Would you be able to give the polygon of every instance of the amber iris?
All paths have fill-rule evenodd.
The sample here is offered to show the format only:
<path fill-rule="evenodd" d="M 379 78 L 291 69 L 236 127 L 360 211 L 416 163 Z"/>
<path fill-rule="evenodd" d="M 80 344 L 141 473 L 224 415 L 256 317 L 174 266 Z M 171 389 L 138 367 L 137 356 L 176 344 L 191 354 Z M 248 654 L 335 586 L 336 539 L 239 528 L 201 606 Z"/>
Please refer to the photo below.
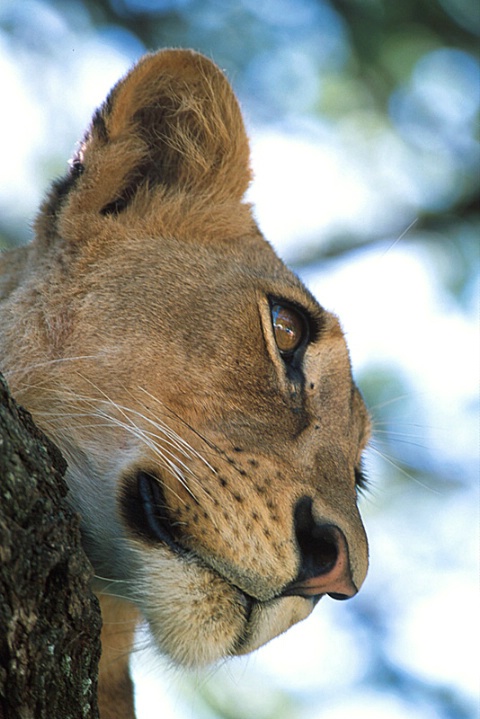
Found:
<path fill-rule="evenodd" d="M 288 306 L 278 304 L 274 304 L 271 310 L 274 335 L 276 343 L 280 353 L 288 355 L 294 352 L 302 342 L 305 330 L 305 324 L 302 316 L 294 309 Z"/>

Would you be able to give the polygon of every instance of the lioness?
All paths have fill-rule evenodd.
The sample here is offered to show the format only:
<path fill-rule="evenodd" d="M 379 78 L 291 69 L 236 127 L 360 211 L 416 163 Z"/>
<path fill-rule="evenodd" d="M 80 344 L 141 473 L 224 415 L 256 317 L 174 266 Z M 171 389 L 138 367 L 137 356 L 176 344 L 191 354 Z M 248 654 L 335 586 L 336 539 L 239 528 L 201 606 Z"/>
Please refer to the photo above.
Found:
<path fill-rule="evenodd" d="M 1 260 L 0 364 L 17 396 L 67 458 L 71 503 L 81 514 L 84 546 L 96 572 L 95 589 L 101 601 L 104 623 L 99 692 L 102 719 L 134 718 L 128 655 L 137 619 L 144 616 L 161 651 L 178 663 L 194 667 L 253 650 L 306 617 L 324 594 L 343 600 L 357 593 L 367 572 L 367 541 L 357 507 L 357 489 L 362 480 L 359 461 L 369 435 L 369 416 L 352 378 L 348 351 L 337 318 L 325 311 L 278 258 L 261 234 L 243 197 L 250 181 L 248 141 L 236 99 L 224 75 L 211 61 L 191 51 L 169 50 L 144 57 L 113 89 L 97 113 L 65 177 L 55 182 L 39 213 L 33 244 L 5 254 Z"/>

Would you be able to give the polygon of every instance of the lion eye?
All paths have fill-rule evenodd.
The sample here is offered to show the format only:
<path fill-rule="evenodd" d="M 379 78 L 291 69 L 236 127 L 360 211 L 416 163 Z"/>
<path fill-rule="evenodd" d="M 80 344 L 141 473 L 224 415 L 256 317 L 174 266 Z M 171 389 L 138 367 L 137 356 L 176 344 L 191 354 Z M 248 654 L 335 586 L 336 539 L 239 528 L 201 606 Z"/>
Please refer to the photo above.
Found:
<path fill-rule="evenodd" d="M 272 321 L 275 340 L 278 348 L 281 354 L 287 356 L 291 355 L 302 343 L 305 337 L 306 329 L 306 324 L 302 315 L 297 311 L 289 306 L 278 304 L 274 304 L 271 309 Z"/>

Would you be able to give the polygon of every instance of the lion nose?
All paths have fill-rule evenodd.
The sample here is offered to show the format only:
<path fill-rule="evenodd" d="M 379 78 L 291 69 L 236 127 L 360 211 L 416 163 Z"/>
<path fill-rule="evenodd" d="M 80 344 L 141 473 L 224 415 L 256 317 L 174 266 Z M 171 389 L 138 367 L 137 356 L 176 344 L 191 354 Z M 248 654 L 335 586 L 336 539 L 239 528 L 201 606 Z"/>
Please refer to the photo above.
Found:
<path fill-rule="evenodd" d="M 313 598 L 326 594 L 335 599 L 347 599 L 355 595 L 358 590 L 353 581 L 349 560 L 348 547 L 344 532 L 333 524 L 325 523 L 317 523 L 313 515 L 311 498 L 305 497 L 300 499 L 295 508 L 294 519 L 295 532 L 301 558 L 299 574 L 283 593 L 285 595 L 297 595 L 309 598 Z"/>

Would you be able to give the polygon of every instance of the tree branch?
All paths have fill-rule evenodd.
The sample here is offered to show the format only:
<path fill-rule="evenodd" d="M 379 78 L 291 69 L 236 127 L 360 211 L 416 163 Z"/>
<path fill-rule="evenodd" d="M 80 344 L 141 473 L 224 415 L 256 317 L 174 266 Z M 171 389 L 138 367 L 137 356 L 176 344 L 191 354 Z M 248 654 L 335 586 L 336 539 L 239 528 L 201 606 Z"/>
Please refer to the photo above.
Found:
<path fill-rule="evenodd" d="M 58 450 L 33 423 L 31 416 L 13 401 L 0 375 L 0 719 L 50 719 L 57 716 L 63 719 L 98 719 L 97 698 L 97 675 L 100 652 L 100 632 L 101 622 L 98 603 L 89 586 L 92 569 L 81 547 L 78 515 L 74 514 L 66 501 L 67 489 L 63 476 L 66 464 Z"/>

